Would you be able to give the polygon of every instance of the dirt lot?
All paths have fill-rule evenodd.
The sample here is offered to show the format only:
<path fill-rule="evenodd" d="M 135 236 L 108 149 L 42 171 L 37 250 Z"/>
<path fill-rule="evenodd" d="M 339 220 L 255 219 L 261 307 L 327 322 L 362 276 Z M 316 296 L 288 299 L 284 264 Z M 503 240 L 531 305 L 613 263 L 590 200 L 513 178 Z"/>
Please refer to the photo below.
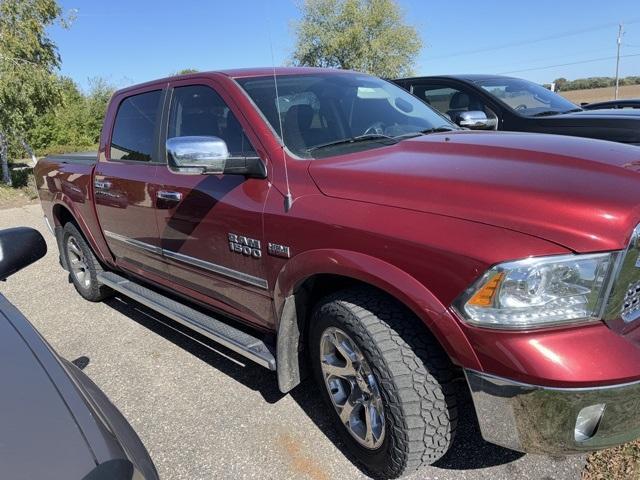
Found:
<path fill-rule="evenodd" d="M 590 103 L 595 102 L 611 100 L 614 98 L 614 87 L 601 88 L 561 92 L 561 95 L 574 103 L 579 104 L 582 102 L 586 102 Z M 620 86 L 619 93 L 619 98 L 623 99 L 640 98 L 640 85 Z"/>
<path fill-rule="evenodd" d="M 19 207 L 30 204 L 37 203 L 37 194 L 34 189 L 29 186 L 25 187 L 17 188 L 8 187 L 4 185 L 0 184 L 0 209 L 5 209 L 15 207 Z"/>

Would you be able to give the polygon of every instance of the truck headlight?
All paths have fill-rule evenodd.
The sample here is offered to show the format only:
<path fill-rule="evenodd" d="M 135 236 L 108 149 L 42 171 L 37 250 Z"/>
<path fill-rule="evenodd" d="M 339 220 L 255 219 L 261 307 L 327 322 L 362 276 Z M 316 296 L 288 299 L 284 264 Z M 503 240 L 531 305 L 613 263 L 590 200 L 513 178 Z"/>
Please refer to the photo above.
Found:
<path fill-rule="evenodd" d="M 527 328 L 600 318 L 605 295 L 618 254 L 618 252 L 596 254 L 535 257 L 496 265 L 488 271 L 453 304 L 467 322 L 479 326 L 499 328 Z"/>

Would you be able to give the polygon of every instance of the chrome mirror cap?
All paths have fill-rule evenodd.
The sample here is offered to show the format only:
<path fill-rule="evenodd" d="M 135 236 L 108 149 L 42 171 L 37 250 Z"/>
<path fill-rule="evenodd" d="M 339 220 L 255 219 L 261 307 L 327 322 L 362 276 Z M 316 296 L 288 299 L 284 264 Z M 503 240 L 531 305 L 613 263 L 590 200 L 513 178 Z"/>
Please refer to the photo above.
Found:
<path fill-rule="evenodd" d="M 166 143 L 166 147 L 169 163 L 172 168 L 179 172 L 188 173 L 196 173 L 219 174 L 224 173 L 226 163 L 229 157 L 229 152 L 225 141 L 220 138 L 213 136 L 184 136 L 167 139 Z"/>
<path fill-rule="evenodd" d="M 456 123 L 460 126 L 465 128 L 482 130 L 491 129 L 495 129 L 498 120 L 488 118 L 483 111 L 468 111 L 466 112 L 462 112 L 458 115 Z"/>

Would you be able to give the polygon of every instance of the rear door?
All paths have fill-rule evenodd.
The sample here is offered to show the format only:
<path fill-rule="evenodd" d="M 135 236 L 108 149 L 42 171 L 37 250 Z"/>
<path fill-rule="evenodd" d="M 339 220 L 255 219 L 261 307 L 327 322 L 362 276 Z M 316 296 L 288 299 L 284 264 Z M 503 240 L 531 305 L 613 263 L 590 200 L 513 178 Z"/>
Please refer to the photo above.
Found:
<path fill-rule="evenodd" d="M 159 273 L 164 270 L 155 213 L 156 186 L 154 182 L 162 165 L 159 161 L 158 138 L 164 95 L 164 90 L 157 87 L 120 95 L 114 99 L 115 115 L 111 112 L 111 128 L 106 133 L 106 148 L 96 167 L 94 177 L 94 196 L 98 218 L 109 247 L 120 266 L 136 273 L 151 272 Z"/>
<path fill-rule="evenodd" d="M 168 162 L 158 173 L 156 181 L 158 190 L 157 217 L 161 247 L 167 263 L 167 271 L 172 281 L 205 295 L 215 307 L 224 304 L 224 309 L 235 313 L 249 322 L 269 326 L 272 317 L 271 302 L 264 267 L 266 248 L 263 237 L 262 215 L 270 185 L 268 179 L 246 178 L 240 175 L 210 175 L 178 173 Z M 204 78 L 196 85 L 193 80 L 170 83 L 168 116 L 160 141 L 163 152 L 166 138 L 189 136 L 215 136 L 225 141 L 231 156 L 257 156 L 255 145 L 259 142 L 229 97 L 212 79 Z"/>

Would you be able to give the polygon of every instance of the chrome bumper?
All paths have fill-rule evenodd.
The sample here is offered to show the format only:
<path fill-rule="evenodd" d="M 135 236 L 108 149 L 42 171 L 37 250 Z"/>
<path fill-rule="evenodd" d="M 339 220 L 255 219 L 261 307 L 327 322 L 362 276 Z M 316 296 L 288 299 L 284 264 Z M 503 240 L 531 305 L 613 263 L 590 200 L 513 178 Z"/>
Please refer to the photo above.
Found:
<path fill-rule="evenodd" d="M 519 451 L 530 453 L 559 454 L 575 453 L 615 446 L 640 437 L 640 381 L 621 385 L 586 388 L 551 388 L 525 384 L 471 370 L 464 370 L 469 385 L 482 435 L 486 441 Z"/>

